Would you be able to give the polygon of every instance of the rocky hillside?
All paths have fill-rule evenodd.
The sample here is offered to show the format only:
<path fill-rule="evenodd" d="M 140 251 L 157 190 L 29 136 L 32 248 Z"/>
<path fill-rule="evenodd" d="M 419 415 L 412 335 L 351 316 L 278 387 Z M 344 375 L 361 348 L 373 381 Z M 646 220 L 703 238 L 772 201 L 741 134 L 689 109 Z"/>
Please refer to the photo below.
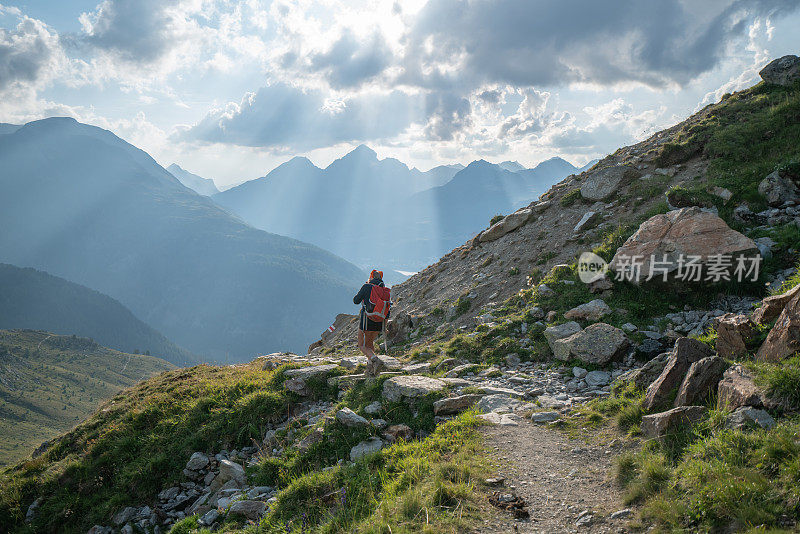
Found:
<path fill-rule="evenodd" d="M 0 485 L 0 527 L 15 532 L 206 532 L 506 532 L 523 530 L 614 532 L 652 528 L 663 531 L 738 532 L 753 528 L 797 530 L 798 522 L 800 367 L 798 249 L 800 81 L 783 77 L 783 61 L 764 70 L 765 83 L 725 98 L 682 123 L 639 144 L 621 150 L 551 189 L 540 201 L 507 216 L 396 289 L 397 308 L 388 333 L 392 347 L 376 380 L 364 375 L 365 359 L 353 350 L 352 316 L 338 315 L 335 329 L 305 355 L 275 353 L 235 367 L 202 366 L 164 373 L 116 396 L 91 418 L 48 446 L 41 456 L 8 469 Z M 577 253 L 590 250 L 612 265 L 610 272 L 583 283 Z M 664 264 L 653 280 L 631 276 L 631 257 L 645 255 L 641 267 Z M 518 484 L 510 475 L 545 461 L 549 464 Z M 738 257 L 761 268 L 736 282 Z M 611 459 L 616 467 L 598 476 L 591 469 Z M 698 283 L 686 277 L 692 264 L 704 274 Z M 789 70 L 800 71 L 800 58 L 789 59 Z M 563 436 L 581 437 L 580 446 Z"/>
<path fill-rule="evenodd" d="M 0 432 L 4 436 L 0 443 L 0 465 L 7 465 L 27 456 L 44 441 L 53 438 L 84 419 L 95 410 L 96 406 L 121 390 L 162 371 L 174 368 L 171 364 L 159 358 L 141 354 L 127 354 L 101 346 L 90 339 L 29 330 L 0 330 Z"/>

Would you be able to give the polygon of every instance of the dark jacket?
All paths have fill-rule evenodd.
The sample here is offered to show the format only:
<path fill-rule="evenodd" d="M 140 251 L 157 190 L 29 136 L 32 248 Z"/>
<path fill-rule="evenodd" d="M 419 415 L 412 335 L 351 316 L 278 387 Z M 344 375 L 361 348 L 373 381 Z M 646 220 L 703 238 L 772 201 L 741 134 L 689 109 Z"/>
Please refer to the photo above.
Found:
<path fill-rule="evenodd" d="M 365 307 L 371 293 L 372 286 L 376 285 L 384 287 L 384 284 L 382 280 L 375 278 L 366 283 L 362 287 L 358 292 L 353 299 L 354 304 L 362 304 L 362 307 Z"/>

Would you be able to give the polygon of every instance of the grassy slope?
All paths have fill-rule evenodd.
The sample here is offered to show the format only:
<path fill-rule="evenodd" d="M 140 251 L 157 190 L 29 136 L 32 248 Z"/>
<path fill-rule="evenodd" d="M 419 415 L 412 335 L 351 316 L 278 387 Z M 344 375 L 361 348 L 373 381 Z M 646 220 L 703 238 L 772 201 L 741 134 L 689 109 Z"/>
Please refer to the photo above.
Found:
<path fill-rule="evenodd" d="M 0 466 L 27 456 L 41 442 L 52 438 L 84 419 L 102 402 L 122 389 L 162 371 L 173 368 L 168 362 L 155 357 L 127 354 L 100 346 L 88 339 L 54 335 L 46 332 L 21 330 L 17 331 L 0 331 L 0 436 Z"/>

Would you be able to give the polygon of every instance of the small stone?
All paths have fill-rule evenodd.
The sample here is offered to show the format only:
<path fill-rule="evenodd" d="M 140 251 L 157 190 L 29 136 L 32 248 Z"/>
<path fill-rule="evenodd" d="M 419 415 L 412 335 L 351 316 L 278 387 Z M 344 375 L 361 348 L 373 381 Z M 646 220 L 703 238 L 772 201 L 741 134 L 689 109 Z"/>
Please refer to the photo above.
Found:
<path fill-rule="evenodd" d="M 393 377 L 385 381 L 383 385 L 383 397 L 392 402 L 398 402 L 403 399 L 412 400 L 426 395 L 431 393 L 438 392 L 445 388 L 446 384 L 442 381 L 437 379 L 418 375 L 411 375 L 407 376 L 399 376 Z"/>
<path fill-rule="evenodd" d="M 204 468 L 209 464 L 209 460 L 208 456 L 201 452 L 196 452 L 192 454 L 192 455 L 186 465 L 186 469 L 194 471 L 199 471 Z"/>
<path fill-rule="evenodd" d="M 586 373 L 584 380 L 585 380 L 588 387 L 601 387 L 609 384 L 611 380 L 611 376 L 608 372 L 597 370 Z"/>
<path fill-rule="evenodd" d="M 355 413 L 349 408 L 342 408 L 336 412 L 335 419 L 345 426 L 350 428 L 362 426 L 368 426 L 369 422 L 363 417 Z"/>
<path fill-rule="evenodd" d="M 706 414 L 707 410 L 704 406 L 682 406 L 660 413 L 642 416 L 641 429 L 644 436 L 648 438 L 660 438 L 683 425 L 693 424 L 700 420 Z"/>
<path fill-rule="evenodd" d="M 350 452 L 350 459 L 354 462 L 367 455 L 376 453 L 383 448 L 383 441 L 379 438 L 373 437 L 361 442 L 352 448 Z"/>
<path fill-rule="evenodd" d="M 769 429 L 775 426 L 775 420 L 771 417 L 769 413 L 763 410 L 747 406 L 744 406 L 737 409 L 726 418 L 726 427 L 733 429 L 742 429 L 759 427 L 765 429 Z"/>
<path fill-rule="evenodd" d="M 547 423 L 555 421 L 561 418 L 559 412 L 551 411 L 547 412 L 536 412 L 531 415 L 532 422 L 537 423 Z"/>
<path fill-rule="evenodd" d="M 413 437 L 413 430 L 405 424 L 396 424 L 388 427 L 382 435 L 388 442 L 393 443 L 399 440 L 410 441 Z"/>
<path fill-rule="evenodd" d="M 571 309 L 564 314 L 564 318 L 571 320 L 597 321 L 611 312 L 611 308 L 601 299 L 596 299 L 584 304 L 583 304 Z"/>
<path fill-rule="evenodd" d="M 587 375 L 588 371 L 585 369 L 578 367 L 573 367 L 572 371 L 574 377 L 579 379 L 583 378 Z"/>
<path fill-rule="evenodd" d="M 627 508 L 615 512 L 610 515 L 610 519 L 614 520 L 623 519 L 628 517 L 632 514 L 632 510 Z"/>
<path fill-rule="evenodd" d="M 482 395 L 478 394 L 468 394 L 459 396 L 446 398 L 438 400 L 433 403 L 434 413 L 436 415 L 450 415 L 459 413 L 474 405 L 476 403 L 481 399 Z"/>
<path fill-rule="evenodd" d="M 374 415 L 380 412 L 382 408 L 382 404 L 378 401 L 374 401 L 368 405 L 364 408 L 364 412 L 370 415 Z"/>
<path fill-rule="evenodd" d="M 258 520 L 264 512 L 266 508 L 266 504 L 262 501 L 250 500 L 240 500 L 232 503 L 229 509 L 229 513 L 234 514 L 240 514 L 251 520 Z"/>

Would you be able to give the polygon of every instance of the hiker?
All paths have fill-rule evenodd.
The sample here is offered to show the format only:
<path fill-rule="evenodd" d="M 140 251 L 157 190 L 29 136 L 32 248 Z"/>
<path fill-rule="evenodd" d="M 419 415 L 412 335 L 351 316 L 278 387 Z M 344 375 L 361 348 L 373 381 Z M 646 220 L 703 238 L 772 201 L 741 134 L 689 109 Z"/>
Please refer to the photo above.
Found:
<path fill-rule="evenodd" d="M 374 342 L 382 330 L 385 322 L 388 318 L 390 303 L 390 291 L 383 283 L 383 271 L 372 270 L 369 277 L 369 281 L 363 285 L 353 300 L 354 304 L 362 304 L 357 341 L 359 350 L 368 358 L 367 375 L 376 375 L 381 362 L 375 355 Z"/>

